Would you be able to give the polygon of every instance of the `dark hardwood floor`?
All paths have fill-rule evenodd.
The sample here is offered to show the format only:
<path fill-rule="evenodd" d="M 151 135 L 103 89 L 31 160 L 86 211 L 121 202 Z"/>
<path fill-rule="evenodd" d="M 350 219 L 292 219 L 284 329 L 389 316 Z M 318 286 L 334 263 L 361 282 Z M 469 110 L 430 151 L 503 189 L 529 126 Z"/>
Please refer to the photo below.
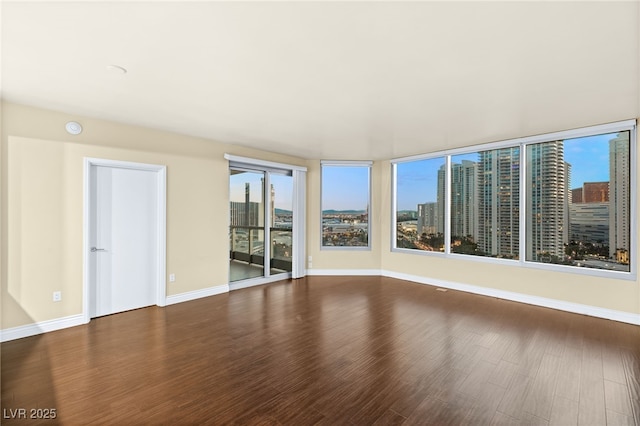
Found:
<path fill-rule="evenodd" d="M 286 281 L 161 308 L 152 307 L 95 319 L 90 324 L 1 344 L 3 424 L 110 424 L 127 425 L 158 424 L 203 424 L 364 425 L 377 424 L 526 425 L 640 425 L 640 327 L 490 298 L 379 277 L 310 277 L 295 281 Z M 23 407 L 28 417 L 33 409 L 56 409 L 55 420 L 20 420 L 14 414 Z"/>

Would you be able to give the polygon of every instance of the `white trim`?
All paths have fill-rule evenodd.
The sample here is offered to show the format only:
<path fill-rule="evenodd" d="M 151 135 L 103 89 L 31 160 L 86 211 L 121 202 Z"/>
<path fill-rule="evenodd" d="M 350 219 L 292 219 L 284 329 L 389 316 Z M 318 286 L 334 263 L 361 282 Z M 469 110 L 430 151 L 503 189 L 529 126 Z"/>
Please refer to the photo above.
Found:
<path fill-rule="evenodd" d="M 629 281 L 635 281 L 637 276 L 633 273 L 620 271 L 554 264 L 529 261 L 523 261 L 519 259 L 511 259 L 455 253 L 448 253 L 436 251 L 426 251 L 417 249 L 399 248 L 392 248 L 391 252 L 422 256 L 430 256 L 448 259 L 452 259 L 507 266 L 512 266 L 565 273 L 572 274 L 577 274 Z"/>
<path fill-rule="evenodd" d="M 391 210 L 390 215 L 391 219 L 390 234 L 390 251 L 393 252 L 397 244 L 397 230 L 398 222 L 397 189 L 397 164 L 392 163 L 390 164 L 391 180 Z M 392 189 L 396 188 L 395 190 Z M 417 227 L 417 220 L 416 225 Z"/>
<path fill-rule="evenodd" d="M 292 273 L 280 274 L 274 275 L 267 277 L 259 277 L 251 279 L 248 279 L 231 282 L 229 284 L 229 290 L 232 291 L 257 286 L 268 284 L 279 281 L 283 281 L 287 280 L 292 279 Z"/>
<path fill-rule="evenodd" d="M 518 253 L 518 260 L 520 265 L 524 265 L 523 259 L 526 258 L 527 226 L 527 190 L 527 175 L 528 171 L 527 162 L 527 150 L 525 146 L 519 145 L 519 193 L 518 202 L 519 214 L 518 221 L 519 230 Z"/>
<path fill-rule="evenodd" d="M 181 303 L 198 299 L 217 295 L 227 293 L 229 292 L 229 285 L 225 284 L 198 290 L 191 291 L 174 295 L 167 296 L 165 304 L 167 306 L 179 303 Z"/>
<path fill-rule="evenodd" d="M 424 277 L 386 270 L 368 269 L 355 270 L 347 269 L 307 269 L 307 275 L 312 276 L 383 276 L 416 283 L 455 290 L 538 306 L 631 324 L 640 325 L 640 314 L 631 313 L 535 296 L 489 288 Z M 0 330 L 0 343 L 85 324 L 84 314 L 81 314 Z M 166 300 L 166 306 L 225 293 L 230 291 L 230 285 L 220 285 L 204 289 L 168 296 Z M 257 282 L 265 280 L 246 280 L 237 289 L 263 284 Z M 271 280 L 271 282 L 287 279 L 280 278 Z"/>
<path fill-rule="evenodd" d="M 445 156 L 444 196 L 444 245 L 443 247 L 445 255 L 451 255 L 451 198 L 452 189 L 451 184 L 452 180 L 451 159 L 451 155 Z M 436 187 L 436 193 L 440 190 Z M 439 186 L 439 179 L 437 184 Z M 436 218 L 438 214 L 436 211 Z"/>
<path fill-rule="evenodd" d="M 270 174 L 284 171 L 291 172 L 293 183 L 292 205 L 293 211 L 293 235 L 292 272 L 288 274 L 287 278 L 299 278 L 304 276 L 306 238 L 306 176 L 307 168 L 303 167 L 236 156 L 224 153 L 224 158 L 229 161 L 229 168 L 241 167 L 251 171 L 261 172 L 265 173 L 265 199 L 268 199 L 268 189 Z M 230 284 L 230 289 L 236 289 L 263 284 L 283 279 L 283 274 L 276 275 L 276 279 L 269 279 L 270 272 L 265 266 L 264 277 L 257 278 L 262 281 L 247 280 L 246 285 Z M 268 222 L 270 209 L 269 203 L 265 203 L 265 218 Z M 268 244 L 265 248 L 265 259 L 270 259 Z M 265 232 L 270 234 L 269 227 L 265 227 Z M 228 214 L 228 227 L 232 220 Z"/>
<path fill-rule="evenodd" d="M 83 290 L 82 309 L 83 323 L 89 323 L 91 318 L 90 317 L 89 308 L 90 304 L 89 287 L 90 278 L 89 269 L 90 225 L 89 224 L 89 220 L 91 212 L 90 203 L 90 177 L 91 159 L 84 157 L 83 174 L 83 250 L 82 254 L 83 268 Z"/>
<path fill-rule="evenodd" d="M 637 125 L 630 130 L 629 146 L 630 152 L 630 175 L 629 184 L 630 198 L 629 202 L 630 214 L 630 227 L 629 232 L 630 244 L 629 251 L 630 255 L 635 256 L 633 261 L 630 262 L 630 274 L 636 278 L 638 269 L 637 261 L 638 257 L 638 247 L 637 243 L 638 227 L 638 214 L 637 195 L 639 187 L 638 182 L 637 162 L 638 148 L 637 146 L 640 142 L 638 139 L 638 132 Z"/>
<path fill-rule="evenodd" d="M 90 322 L 89 301 L 90 286 L 89 267 L 90 233 L 90 200 L 91 190 L 90 186 L 91 166 L 99 166 L 156 172 L 158 176 L 157 183 L 157 241 L 156 306 L 165 306 L 166 300 L 166 196 L 167 189 L 166 180 L 166 166 L 132 162 L 86 157 L 84 159 L 83 194 L 83 315 L 84 323 Z"/>
<path fill-rule="evenodd" d="M 83 313 L 51 320 L 48 320 L 21 326 L 0 330 L 0 342 L 5 342 L 18 339 L 23 338 L 67 328 L 85 324 Z"/>
<path fill-rule="evenodd" d="M 554 141 L 629 131 L 630 153 L 630 200 L 629 204 L 630 230 L 630 255 L 635 260 L 637 247 L 637 153 L 637 132 L 636 119 L 623 121 L 515 139 L 419 155 L 390 160 L 392 165 L 391 192 L 391 202 L 393 210 L 391 216 L 391 252 L 414 252 L 414 250 L 397 248 L 397 200 L 398 185 L 397 178 L 397 164 L 407 162 L 436 158 L 445 158 L 445 173 L 444 256 L 448 258 L 460 256 L 466 260 L 494 263 L 501 263 L 502 259 L 452 253 L 451 248 L 451 160 L 454 155 L 509 148 L 519 148 L 519 163 L 520 169 L 519 192 L 519 239 L 518 258 L 519 266 L 538 269 L 631 281 L 637 281 L 637 262 L 632 261 L 628 272 L 623 271 L 552 264 L 527 260 L 527 202 L 526 198 L 528 178 L 527 173 L 527 149 L 529 145 Z M 435 252 L 421 252 L 428 255 Z"/>
<path fill-rule="evenodd" d="M 224 156 L 225 159 L 231 162 L 235 162 L 255 166 L 261 166 L 278 169 L 292 170 L 302 171 L 306 172 L 307 168 L 302 166 L 298 166 L 282 163 L 268 161 L 233 155 L 225 153 Z"/>
<path fill-rule="evenodd" d="M 382 276 L 404 280 L 426 285 L 445 288 L 512 301 L 543 307 L 600 318 L 612 320 L 636 325 L 640 325 L 640 314 L 637 314 L 570 302 L 495 289 L 487 287 L 483 287 L 430 278 L 402 273 L 386 270 L 381 271 Z"/>
<path fill-rule="evenodd" d="M 370 251 L 372 250 L 371 246 L 321 246 L 320 250 L 323 251 Z"/>
<path fill-rule="evenodd" d="M 373 165 L 373 161 L 363 160 L 365 161 L 359 160 L 320 160 L 321 166 L 342 166 L 349 167 L 366 166 L 370 167 Z"/>
<path fill-rule="evenodd" d="M 373 196 L 372 191 L 373 187 L 372 182 L 373 174 L 372 165 L 373 161 L 331 161 L 321 160 L 320 175 L 320 224 L 319 222 L 320 248 L 321 251 L 371 251 L 373 246 L 372 239 L 372 221 L 373 213 L 372 204 Z M 323 232 L 324 228 L 323 217 L 324 208 L 323 203 L 324 195 L 323 191 L 324 171 L 324 167 L 359 167 L 367 170 L 368 197 L 367 202 L 367 246 L 325 246 L 323 243 Z"/>
<path fill-rule="evenodd" d="M 381 270 L 377 269 L 307 269 L 307 275 L 312 276 L 381 276 Z"/>
<path fill-rule="evenodd" d="M 460 148 L 440 151 L 397 158 L 390 160 L 392 164 L 426 159 L 451 155 L 467 154 L 476 152 L 513 147 L 519 145 L 570 139 L 588 136 L 618 132 L 628 130 L 632 130 L 636 125 L 636 119 L 622 121 L 587 127 L 524 137 L 494 142 L 478 144 Z"/>
<path fill-rule="evenodd" d="M 167 224 L 166 220 L 167 202 L 167 175 L 166 166 L 162 166 L 157 171 L 158 175 L 157 192 L 157 204 L 158 208 L 157 227 L 157 234 L 158 240 L 156 256 L 158 260 L 157 269 L 157 279 L 156 304 L 159 306 L 165 306 L 166 300 L 166 285 L 167 281 L 166 262 L 166 242 Z"/>
<path fill-rule="evenodd" d="M 271 212 L 273 208 L 275 211 L 275 199 L 272 206 L 271 199 L 271 177 L 269 172 L 263 172 L 262 187 L 263 185 L 263 210 L 264 224 L 263 259 L 263 275 L 268 278 L 271 274 L 270 268 L 272 256 L 271 255 L 271 242 L 272 240 L 271 235 L 272 223 Z M 252 242 L 249 240 L 249 247 L 251 247 Z"/>
<path fill-rule="evenodd" d="M 293 246 L 292 261 L 292 278 L 296 279 L 304 277 L 305 273 L 306 257 L 306 246 L 305 242 L 306 222 L 306 172 L 295 170 L 293 173 L 293 186 L 294 190 L 292 203 L 293 205 L 293 238 L 292 242 Z"/>
<path fill-rule="evenodd" d="M 417 255 L 426 256 L 434 256 L 444 258 L 450 256 L 443 251 L 429 251 L 417 249 L 392 247 L 391 251 L 397 253 L 413 254 Z M 478 256 L 472 256 L 474 257 L 488 259 L 496 259 L 494 258 L 489 258 Z"/>

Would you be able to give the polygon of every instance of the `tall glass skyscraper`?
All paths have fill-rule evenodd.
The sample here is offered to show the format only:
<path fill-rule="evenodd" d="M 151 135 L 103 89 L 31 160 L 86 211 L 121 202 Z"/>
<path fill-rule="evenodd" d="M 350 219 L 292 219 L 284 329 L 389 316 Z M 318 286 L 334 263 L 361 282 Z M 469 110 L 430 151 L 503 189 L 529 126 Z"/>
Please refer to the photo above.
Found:
<path fill-rule="evenodd" d="M 517 258 L 519 251 L 519 202 L 520 168 L 520 147 L 508 148 L 479 152 L 478 175 L 478 209 L 477 240 L 479 249 L 490 255 L 500 257 Z"/>
<path fill-rule="evenodd" d="M 463 160 L 460 164 L 452 164 L 451 169 L 451 233 L 452 237 L 462 237 L 471 236 L 475 237 L 476 231 L 478 207 L 476 196 L 477 184 L 476 186 L 477 163 L 469 160 Z"/>
<path fill-rule="evenodd" d="M 527 243 L 526 252 L 526 260 L 546 262 L 552 261 L 550 256 L 564 257 L 564 242 L 568 237 L 568 233 L 565 229 L 565 224 L 568 214 L 568 189 L 566 180 L 567 166 L 564 160 L 563 141 L 554 141 L 527 146 L 527 182 L 526 211 L 527 215 L 526 226 Z"/>
<path fill-rule="evenodd" d="M 615 258 L 624 252 L 628 253 L 630 247 L 629 243 L 630 231 L 630 185 L 629 181 L 630 167 L 630 158 L 629 131 L 618 133 L 617 137 L 609 141 L 609 157 L 610 165 L 609 170 L 610 176 L 609 189 L 610 219 L 609 230 L 609 244 L 611 257 Z"/>

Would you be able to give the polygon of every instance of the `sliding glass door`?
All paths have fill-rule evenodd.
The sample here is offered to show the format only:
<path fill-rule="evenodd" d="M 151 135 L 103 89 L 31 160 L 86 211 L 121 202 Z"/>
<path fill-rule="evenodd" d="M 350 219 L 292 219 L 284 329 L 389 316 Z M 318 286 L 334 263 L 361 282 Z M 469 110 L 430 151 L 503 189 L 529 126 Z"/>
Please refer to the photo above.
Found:
<path fill-rule="evenodd" d="M 290 273 L 292 269 L 293 241 L 293 203 L 292 199 L 293 191 L 293 180 L 291 174 L 280 174 L 270 173 L 270 184 L 271 222 L 269 231 L 270 235 L 269 241 L 271 242 L 270 260 L 271 276 L 285 272 Z"/>
<path fill-rule="evenodd" d="M 234 282 L 251 279 L 291 275 L 293 250 L 293 179 L 290 171 L 245 169 L 241 167 L 230 167 L 230 282 Z"/>

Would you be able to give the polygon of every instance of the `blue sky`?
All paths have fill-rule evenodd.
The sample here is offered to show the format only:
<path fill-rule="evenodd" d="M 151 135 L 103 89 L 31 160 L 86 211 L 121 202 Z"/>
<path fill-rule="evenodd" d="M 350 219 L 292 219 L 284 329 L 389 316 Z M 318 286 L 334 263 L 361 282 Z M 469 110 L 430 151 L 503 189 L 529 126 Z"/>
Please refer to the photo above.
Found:
<path fill-rule="evenodd" d="M 608 143 L 611 139 L 615 138 L 617 134 L 613 134 L 601 135 L 568 140 L 564 140 L 564 151 L 565 161 L 572 165 L 571 172 L 571 187 L 572 189 L 581 187 L 584 182 L 592 182 L 609 181 L 609 147 Z"/>
<path fill-rule="evenodd" d="M 322 175 L 323 195 L 322 206 L 323 210 L 333 209 L 338 210 L 366 210 L 369 200 L 368 190 L 369 186 L 369 167 L 364 167 L 335 166 L 333 167 L 324 167 Z M 250 183 L 250 202 L 262 202 L 262 182 L 263 174 L 256 172 L 246 172 L 230 176 L 230 201 L 245 202 L 245 183 Z M 292 201 L 293 189 L 291 177 L 272 174 L 271 181 L 275 190 L 275 207 L 287 210 L 292 210 Z"/>
<path fill-rule="evenodd" d="M 365 210 L 369 201 L 368 186 L 368 167 L 323 167 L 322 181 L 323 189 L 322 210 Z M 584 182 L 609 181 L 608 141 L 615 137 L 616 133 L 566 140 L 564 142 L 565 161 L 571 164 L 571 188 L 581 187 Z M 398 164 L 398 210 L 416 210 L 417 203 L 436 202 L 437 178 L 437 171 L 444 162 L 443 158 L 431 159 Z M 245 182 L 251 182 L 251 201 L 261 202 L 261 173 L 242 173 L 230 177 L 231 201 L 244 201 Z M 272 175 L 271 179 L 276 191 L 276 208 L 292 210 L 292 177 L 286 176 Z M 453 156 L 453 162 L 458 163 L 464 160 L 478 161 L 478 153 Z"/>
<path fill-rule="evenodd" d="M 584 182 L 609 181 L 609 153 L 608 142 L 618 134 L 609 134 L 564 140 L 564 149 L 565 161 L 572 165 L 571 174 L 571 189 L 581 187 Z M 398 210 L 416 210 L 418 203 L 435 202 L 437 197 L 437 171 L 444 162 L 444 158 L 439 158 L 398 164 Z M 452 161 L 459 164 L 463 159 L 477 161 L 478 153 L 453 156 Z"/>
<path fill-rule="evenodd" d="M 352 167 L 350 166 L 324 166 L 322 170 L 322 210 L 366 210 L 369 202 L 369 167 L 365 166 Z"/>
<path fill-rule="evenodd" d="M 263 174 L 256 172 L 247 172 L 230 176 L 230 201 L 245 202 L 245 183 L 250 183 L 250 201 L 257 202 L 262 202 L 262 182 Z M 272 174 L 270 178 L 275 190 L 275 207 L 281 209 L 288 210 L 292 210 L 292 206 L 293 184 L 292 177 L 282 175 Z"/>

